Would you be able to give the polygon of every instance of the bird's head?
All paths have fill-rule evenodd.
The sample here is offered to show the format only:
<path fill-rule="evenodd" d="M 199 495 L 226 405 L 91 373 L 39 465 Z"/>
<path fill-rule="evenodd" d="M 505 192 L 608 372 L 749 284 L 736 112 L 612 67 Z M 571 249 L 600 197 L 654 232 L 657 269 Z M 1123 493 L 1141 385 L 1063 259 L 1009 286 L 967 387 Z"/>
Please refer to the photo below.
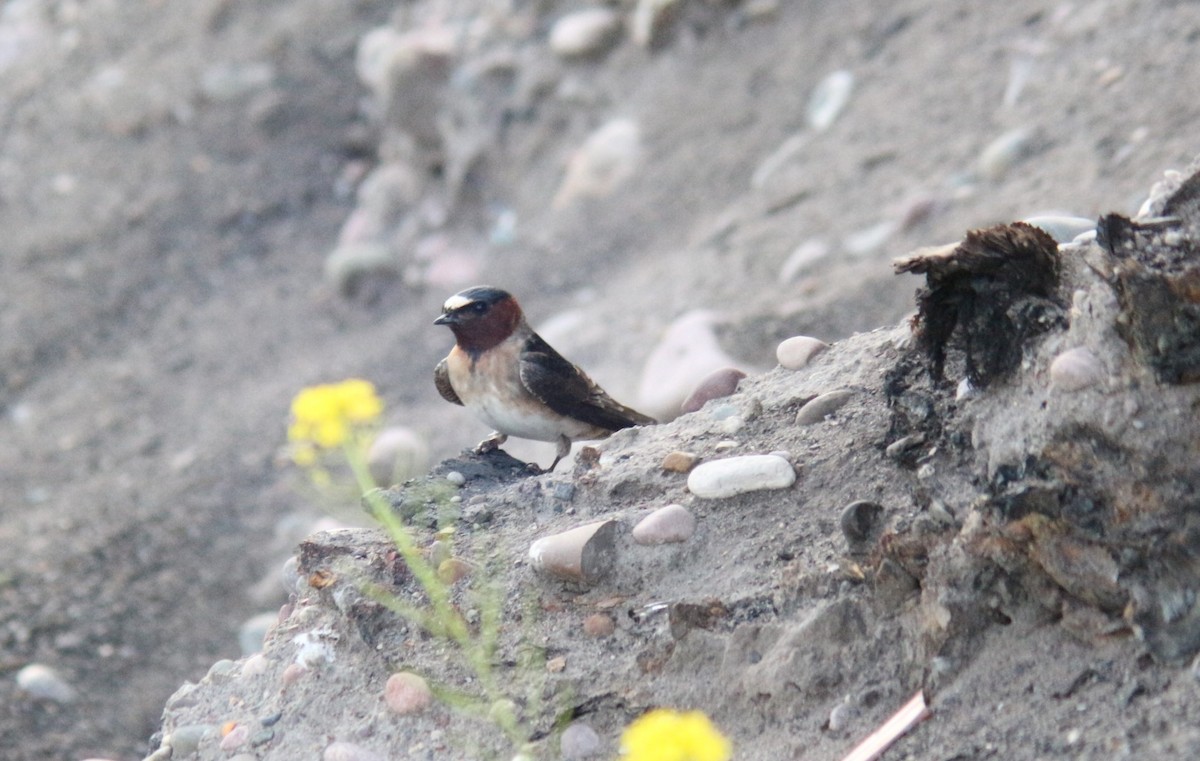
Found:
<path fill-rule="evenodd" d="M 448 326 L 453 332 L 460 347 L 467 351 L 484 351 L 500 343 L 512 335 L 523 319 L 522 312 L 514 297 L 506 291 L 489 286 L 475 286 L 453 295 L 444 303 L 441 316 L 434 320 L 434 324 Z"/>

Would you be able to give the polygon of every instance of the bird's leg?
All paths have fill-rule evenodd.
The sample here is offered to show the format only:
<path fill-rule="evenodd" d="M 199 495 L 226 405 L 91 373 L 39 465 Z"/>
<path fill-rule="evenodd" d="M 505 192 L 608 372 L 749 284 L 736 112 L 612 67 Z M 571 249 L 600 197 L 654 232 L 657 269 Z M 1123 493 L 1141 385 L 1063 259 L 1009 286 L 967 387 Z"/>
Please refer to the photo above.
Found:
<path fill-rule="evenodd" d="M 489 437 L 478 444 L 474 451 L 477 454 L 486 454 L 500 448 L 507 440 L 507 435 L 497 432 L 493 432 Z"/>
<path fill-rule="evenodd" d="M 552 472 L 560 461 L 564 457 L 570 452 L 572 444 L 571 440 L 565 435 L 561 435 L 558 439 L 556 451 L 556 457 L 549 468 L 544 472 Z"/>

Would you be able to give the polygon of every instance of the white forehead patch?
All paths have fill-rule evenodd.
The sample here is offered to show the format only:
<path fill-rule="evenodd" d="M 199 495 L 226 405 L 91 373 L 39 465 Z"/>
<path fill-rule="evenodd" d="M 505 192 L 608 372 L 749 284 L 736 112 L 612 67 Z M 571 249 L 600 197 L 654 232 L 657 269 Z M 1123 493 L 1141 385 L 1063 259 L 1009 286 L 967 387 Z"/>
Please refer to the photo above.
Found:
<path fill-rule="evenodd" d="M 466 298 L 459 294 L 452 296 L 444 303 L 443 308 L 444 312 L 450 312 L 464 307 L 473 302 L 473 300 Z"/>

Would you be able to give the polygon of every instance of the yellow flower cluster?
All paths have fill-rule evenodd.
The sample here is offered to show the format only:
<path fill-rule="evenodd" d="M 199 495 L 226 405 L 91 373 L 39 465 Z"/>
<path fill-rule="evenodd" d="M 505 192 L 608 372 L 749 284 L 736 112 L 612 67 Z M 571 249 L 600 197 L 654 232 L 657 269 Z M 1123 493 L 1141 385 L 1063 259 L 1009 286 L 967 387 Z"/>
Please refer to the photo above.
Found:
<path fill-rule="evenodd" d="M 371 382 L 359 379 L 351 379 L 335 384 L 323 384 L 302 389 L 293 400 L 291 405 L 292 421 L 288 430 L 288 438 L 294 447 L 294 457 L 300 465 L 311 464 L 315 458 L 317 449 L 331 449 L 347 443 L 352 435 L 377 420 L 382 412 L 383 406 Z"/>
<path fill-rule="evenodd" d="M 655 709 L 644 714 L 626 728 L 621 737 L 622 761 L 728 761 L 732 754 L 731 742 L 717 730 L 702 711 L 680 712 L 667 709 Z"/>

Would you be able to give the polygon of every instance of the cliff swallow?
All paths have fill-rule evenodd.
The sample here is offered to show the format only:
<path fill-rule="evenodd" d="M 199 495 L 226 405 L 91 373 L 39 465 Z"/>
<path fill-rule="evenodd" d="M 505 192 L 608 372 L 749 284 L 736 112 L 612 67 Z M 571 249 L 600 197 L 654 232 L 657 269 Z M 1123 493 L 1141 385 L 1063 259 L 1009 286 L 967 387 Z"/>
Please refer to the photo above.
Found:
<path fill-rule="evenodd" d="M 549 471 L 569 452 L 573 441 L 605 438 L 618 429 L 657 422 L 615 401 L 579 368 L 564 358 L 530 328 L 517 301 L 509 293 L 491 286 L 475 286 L 448 298 L 434 324 L 449 326 L 457 343 L 435 369 L 435 384 L 443 399 L 468 408 L 496 431 L 474 450 L 480 454 L 497 449 L 510 436 L 557 443 L 556 457 Z"/>

